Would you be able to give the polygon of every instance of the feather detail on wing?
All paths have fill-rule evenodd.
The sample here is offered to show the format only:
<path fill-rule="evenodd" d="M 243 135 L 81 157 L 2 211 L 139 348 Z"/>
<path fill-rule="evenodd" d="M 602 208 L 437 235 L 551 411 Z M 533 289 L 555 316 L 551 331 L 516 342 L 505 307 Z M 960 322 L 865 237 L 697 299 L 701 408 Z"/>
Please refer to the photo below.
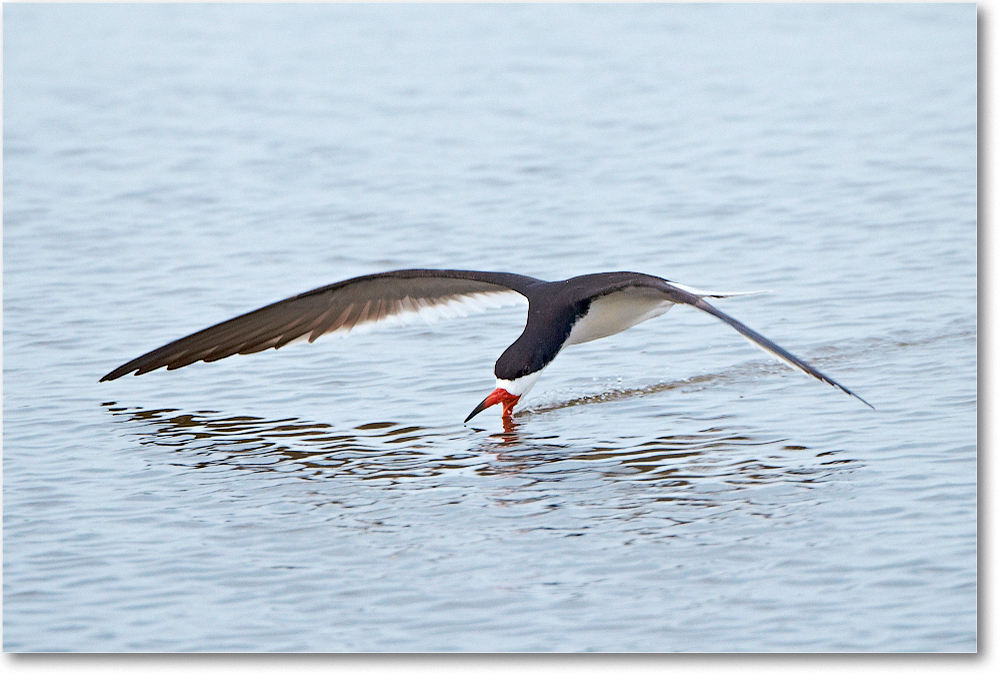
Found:
<path fill-rule="evenodd" d="M 198 361 L 212 362 L 235 354 L 247 354 L 284 346 L 294 341 L 305 340 L 312 342 L 322 335 L 333 333 L 347 334 L 353 330 L 384 322 L 400 324 L 417 319 L 451 318 L 523 302 L 527 289 L 540 281 L 530 277 L 506 273 L 445 270 L 405 270 L 354 278 L 295 296 L 226 321 L 172 342 L 126 363 L 104 376 L 101 381 L 113 380 L 132 372 L 139 375 L 164 367 L 171 371 Z"/>

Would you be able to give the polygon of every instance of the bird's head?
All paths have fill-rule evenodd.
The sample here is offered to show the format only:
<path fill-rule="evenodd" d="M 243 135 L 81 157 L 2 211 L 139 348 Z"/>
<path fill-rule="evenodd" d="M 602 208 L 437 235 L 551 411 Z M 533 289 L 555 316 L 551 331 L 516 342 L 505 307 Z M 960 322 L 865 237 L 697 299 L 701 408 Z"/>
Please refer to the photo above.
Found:
<path fill-rule="evenodd" d="M 510 419 L 514 407 L 519 401 L 531 388 L 541 375 L 541 370 L 509 380 L 497 377 L 497 386 L 468 416 L 465 421 L 466 423 L 485 409 L 497 404 L 503 404 L 502 418 Z"/>

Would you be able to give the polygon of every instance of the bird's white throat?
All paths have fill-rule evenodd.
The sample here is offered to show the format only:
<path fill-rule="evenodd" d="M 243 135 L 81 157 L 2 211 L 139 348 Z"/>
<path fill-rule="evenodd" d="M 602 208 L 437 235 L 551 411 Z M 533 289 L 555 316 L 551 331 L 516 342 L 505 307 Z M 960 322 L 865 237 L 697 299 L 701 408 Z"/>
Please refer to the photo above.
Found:
<path fill-rule="evenodd" d="M 513 380 L 496 379 L 497 387 L 505 390 L 509 393 L 516 396 L 524 396 L 534 385 L 540 377 L 542 370 L 540 370 Z"/>

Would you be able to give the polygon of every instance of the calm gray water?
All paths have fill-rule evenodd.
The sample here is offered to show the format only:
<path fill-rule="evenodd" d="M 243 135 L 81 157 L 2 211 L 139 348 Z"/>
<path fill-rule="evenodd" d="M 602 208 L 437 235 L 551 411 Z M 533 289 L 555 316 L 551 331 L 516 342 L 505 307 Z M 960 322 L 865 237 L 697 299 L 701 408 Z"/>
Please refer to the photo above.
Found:
<path fill-rule="evenodd" d="M 974 651 L 977 645 L 976 382 L 976 9 L 970 5 L 139 6 L 9 5 L 4 6 L 4 342 L 3 363 L 4 649 L 8 651 Z M 523 306 L 431 325 L 391 328 L 101 384 L 100 376 L 143 351 L 265 303 L 351 276 L 404 267 L 501 269 L 552 279 L 601 270 L 635 269 L 711 290 L 771 290 L 769 295 L 719 301 L 720 306 L 863 395 L 876 410 L 770 360 L 715 319 L 682 307 L 618 336 L 569 349 L 546 371 L 508 432 L 493 408 L 465 427 L 460 421 L 493 387 L 492 363 L 522 329 Z"/>

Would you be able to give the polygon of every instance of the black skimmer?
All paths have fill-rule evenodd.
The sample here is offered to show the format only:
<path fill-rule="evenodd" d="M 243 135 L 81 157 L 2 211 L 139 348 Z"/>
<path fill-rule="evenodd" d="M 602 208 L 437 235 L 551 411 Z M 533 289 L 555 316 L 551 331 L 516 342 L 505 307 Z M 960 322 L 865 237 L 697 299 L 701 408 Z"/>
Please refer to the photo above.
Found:
<path fill-rule="evenodd" d="M 794 368 L 835 387 L 869 405 L 860 396 L 704 300 L 745 294 L 705 292 L 654 276 L 631 272 L 612 272 L 585 275 L 551 283 L 528 276 L 499 272 L 411 269 L 361 276 L 299 294 L 186 336 L 128 362 L 105 375 L 100 381 L 111 381 L 134 371 L 136 376 L 164 367 L 171 371 L 198 361 L 212 362 L 235 354 L 247 354 L 283 346 L 303 338 L 311 342 L 323 334 L 348 332 L 363 325 L 436 314 L 448 317 L 465 315 L 474 310 L 506 305 L 522 296 L 528 300 L 527 322 L 522 333 L 495 362 L 496 387 L 469 415 L 465 422 L 492 405 L 502 404 L 504 421 L 509 420 L 514 407 L 536 382 L 542 371 L 564 347 L 613 335 L 666 312 L 674 304 L 690 305 L 729 324 L 752 343 Z"/>

